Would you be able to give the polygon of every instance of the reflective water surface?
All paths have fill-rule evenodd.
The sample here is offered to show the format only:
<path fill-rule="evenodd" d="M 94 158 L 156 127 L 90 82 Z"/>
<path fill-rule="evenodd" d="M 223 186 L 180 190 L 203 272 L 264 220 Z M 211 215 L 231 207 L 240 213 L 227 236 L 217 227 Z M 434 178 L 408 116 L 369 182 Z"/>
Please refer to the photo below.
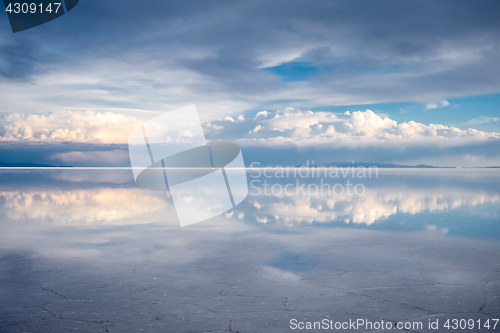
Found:
<path fill-rule="evenodd" d="M 130 170 L 70 170 L 0 170 L 0 332 L 291 332 L 290 319 L 305 322 L 327 319 L 342 322 L 356 319 L 423 322 L 423 327 L 412 331 L 428 332 L 428 321 L 454 319 L 492 320 L 500 317 L 500 169 L 378 169 L 378 176 L 360 177 L 350 174 L 336 178 L 287 176 L 248 170 L 249 194 L 243 203 L 221 216 L 181 229 L 168 191 L 137 189 Z M 366 326 L 348 331 L 367 332 Z M 475 327 L 464 332 L 486 331 Z"/>

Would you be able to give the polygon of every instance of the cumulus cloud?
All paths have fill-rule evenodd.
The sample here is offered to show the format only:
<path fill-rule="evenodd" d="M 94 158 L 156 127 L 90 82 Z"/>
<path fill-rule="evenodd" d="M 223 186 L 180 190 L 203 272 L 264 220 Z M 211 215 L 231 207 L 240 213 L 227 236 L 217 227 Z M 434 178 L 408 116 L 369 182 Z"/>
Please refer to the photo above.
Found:
<path fill-rule="evenodd" d="M 126 143 L 129 133 L 143 122 L 137 118 L 111 112 L 77 111 L 62 111 L 60 112 L 40 113 L 24 115 L 16 113 L 10 114 L 0 119 L 0 141 L 49 142 L 49 143 L 60 142 L 101 143 L 107 144 L 116 143 Z M 72 157 L 67 157 L 62 160 L 64 160 Z"/>
<path fill-rule="evenodd" d="M 497 162 L 477 157 L 482 155 L 494 157 L 495 145 L 499 143 L 500 134 L 495 132 L 484 132 L 473 128 L 465 129 L 439 124 L 425 124 L 413 121 L 399 123 L 385 115 L 376 113 L 370 110 L 362 111 L 347 111 L 342 113 L 305 111 L 293 108 L 286 108 L 278 111 L 261 111 L 256 113 L 224 118 L 203 123 L 207 139 L 215 141 L 228 141 L 237 143 L 246 150 L 267 148 L 281 151 L 279 155 L 274 152 L 257 152 L 260 157 L 283 157 L 288 156 L 289 160 L 280 163 L 301 163 L 306 159 L 320 160 L 320 156 L 314 157 L 319 152 L 338 151 L 342 149 L 351 153 L 347 160 L 380 161 L 365 151 L 373 148 L 389 150 L 395 148 L 400 152 L 406 149 L 422 147 L 426 149 L 410 155 L 396 161 L 394 151 L 389 159 L 400 163 L 404 158 L 413 160 L 430 156 L 443 156 L 443 152 L 435 149 L 445 149 L 450 153 L 454 147 L 463 147 L 468 150 L 452 153 L 459 156 L 460 163 L 474 163 L 479 162 L 493 165 Z M 129 133 L 135 128 L 143 123 L 141 119 L 111 112 L 79 111 L 64 111 L 25 115 L 14 113 L 0 119 L 0 140 L 4 161 L 42 163 L 56 165 L 91 166 L 126 166 L 130 164 L 126 144 Z M 324 162 L 346 160 L 338 155 L 334 158 L 323 155 Z M 29 150 L 20 161 L 16 156 L 20 149 Z M 308 149 L 316 153 L 300 156 L 296 153 L 304 152 Z M 354 157 L 355 152 L 362 153 L 362 157 Z M 24 146 L 13 149 L 13 143 Z M 389 161 L 387 155 L 382 158 L 385 163 Z M 468 154 L 477 158 L 462 158 Z M 430 164 L 436 163 L 424 161 L 417 163 Z M 33 143 L 41 143 L 50 145 L 33 145 Z M 278 163 L 270 161 L 258 160 L 267 163 Z M 484 146 L 482 150 L 477 149 L 478 145 Z M 246 155 L 255 160 L 256 156 Z M 189 137 L 189 131 L 183 134 Z M 69 142 L 73 145 L 64 144 Z"/>
<path fill-rule="evenodd" d="M 343 146 L 353 147 L 377 145 L 381 146 L 392 145 L 423 145 L 452 146 L 487 140 L 491 138 L 500 138 L 500 133 L 478 131 L 472 128 L 464 130 L 455 127 L 438 124 L 424 124 L 413 121 L 400 123 L 387 117 L 377 114 L 370 110 L 340 113 L 303 111 L 291 108 L 278 111 L 260 111 L 255 117 L 228 122 L 222 119 L 206 124 L 207 136 L 214 140 L 221 139 L 232 140 L 244 146 L 283 146 L 337 148 Z"/>

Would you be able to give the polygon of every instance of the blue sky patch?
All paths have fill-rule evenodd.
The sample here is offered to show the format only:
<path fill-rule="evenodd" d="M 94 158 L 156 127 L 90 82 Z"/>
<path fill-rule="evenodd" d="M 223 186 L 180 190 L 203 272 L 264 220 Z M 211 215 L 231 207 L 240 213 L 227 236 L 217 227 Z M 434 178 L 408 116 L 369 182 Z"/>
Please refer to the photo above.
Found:
<path fill-rule="evenodd" d="M 280 77 L 282 81 L 287 82 L 302 81 L 306 81 L 312 78 L 318 77 L 322 72 L 329 71 L 326 69 L 320 68 L 311 62 L 303 61 L 294 61 L 286 63 L 280 65 L 271 67 L 263 68 L 264 71 L 274 74 Z"/>
<path fill-rule="evenodd" d="M 428 109 L 426 104 L 413 102 L 395 102 L 353 105 L 317 107 L 310 109 L 313 111 L 326 111 L 342 113 L 348 111 L 364 111 L 368 109 L 380 114 L 387 114 L 390 118 L 395 120 L 399 123 L 413 121 L 425 124 L 443 124 L 449 126 L 453 126 L 464 129 L 473 128 L 484 131 L 500 132 L 500 120 L 494 120 L 500 118 L 500 94 L 494 94 L 492 95 L 481 95 L 447 99 L 449 105 Z"/>

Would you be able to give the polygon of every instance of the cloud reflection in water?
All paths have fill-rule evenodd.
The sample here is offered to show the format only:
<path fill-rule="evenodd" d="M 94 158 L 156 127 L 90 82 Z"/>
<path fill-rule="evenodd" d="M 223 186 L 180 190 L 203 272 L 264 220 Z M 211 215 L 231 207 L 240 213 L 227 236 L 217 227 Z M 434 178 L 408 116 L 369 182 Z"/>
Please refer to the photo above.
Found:
<path fill-rule="evenodd" d="M 462 189 L 456 189 L 442 188 L 430 190 L 416 190 L 412 188 L 383 188 L 381 189 L 371 189 L 366 191 L 363 196 L 351 196 L 347 195 L 337 196 L 305 195 L 281 196 L 259 196 L 249 197 L 249 202 L 254 208 L 253 215 L 258 222 L 265 223 L 272 220 L 289 226 L 304 223 L 342 221 L 349 223 L 370 225 L 388 217 L 399 213 L 418 214 L 424 212 L 434 213 L 439 212 L 445 212 L 462 207 L 473 207 L 487 203 L 500 203 L 500 195 L 478 190 L 474 191 Z"/>
<path fill-rule="evenodd" d="M 90 224 L 103 224 L 116 225 L 152 223 L 152 217 L 158 218 L 157 213 L 165 210 L 168 206 L 167 198 L 164 192 L 156 192 L 137 189 L 121 189 L 106 188 L 102 189 L 90 189 L 64 190 L 60 189 L 23 191 L 6 191 L 0 192 L 0 200 L 4 202 L 3 209 L 6 218 L 12 220 L 30 219 L 48 221 L 53 225 L 70 226 Z"/>
<path fill-rule="evenodd" d="M 454 216 L 464 209 L 469 213 L 481 212 L 497 220 L 500 193 L 496 190 L 499 174 L 493 171 L 483 172 L 458 171 L 452 176 L 443 176 L 454 172 L 438 170 L 414 171 L 381 170 L 381 178 L 367 180 L 365 193 L 361 195 L 307 194 L 290 188 L 291 195 L 256 194 L 253 188 L 243 203 L 223 216 L 229 219 L 248 222 L 273 223 L 289 226 L 317 223 L 324 224 L 338 222 L 353 225 L 375 226 L 399 215 L 433 214 L 453 212 Z M 173 226 L 177 223 L 177 217 L 168 192 L 137 189 L 128 170 L 114 171 L 65 170 L 61 171 L 44 171 L 41 175 L 25 174 L 19 176 L 27 179 L 24 183 L 4 184 L 0 189 L 0 205 L 3 217 L 9 220 L 31 220 L 33 224 L 47 224 L 63 226 L 98 225 L 125 225 L 157 223 Z M 208 196 L 212 193 L 210 188 L 199 188 L 200 195 Z M 272 185 L 283 180 L 265 179 Z M 422 171 L 425 175 L 426 182 L 421 182 Z M 313 182 L 318 180 L 301 180 Z"/>

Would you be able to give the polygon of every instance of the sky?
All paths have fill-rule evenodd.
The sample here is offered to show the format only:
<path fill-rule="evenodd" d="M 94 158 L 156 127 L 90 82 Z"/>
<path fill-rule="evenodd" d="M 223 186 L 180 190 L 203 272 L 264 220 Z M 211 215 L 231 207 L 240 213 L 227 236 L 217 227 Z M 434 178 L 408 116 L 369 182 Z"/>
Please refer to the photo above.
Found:
<path fill-rule="evenodd" d="M 299 1 L 178 1 L 82 0 L 71 12 L 43 25 L 13 34 L 6 13 L 0 16 L 0 161 L 82 166 L 129 166 L 127 138 L 132 130 L 151 118 L 183 106 L 196 104 L 208 140 L 236 142 L 242 147 L 246 165 L 256 161 L 265 165 L 298 165 L 313 160 L 317 163 L 354 161 L 445 166 L 500 166 L 500 29 L 498 1 L 459 2 L 453 1 L 335 1 L 321 2 Z"/>

